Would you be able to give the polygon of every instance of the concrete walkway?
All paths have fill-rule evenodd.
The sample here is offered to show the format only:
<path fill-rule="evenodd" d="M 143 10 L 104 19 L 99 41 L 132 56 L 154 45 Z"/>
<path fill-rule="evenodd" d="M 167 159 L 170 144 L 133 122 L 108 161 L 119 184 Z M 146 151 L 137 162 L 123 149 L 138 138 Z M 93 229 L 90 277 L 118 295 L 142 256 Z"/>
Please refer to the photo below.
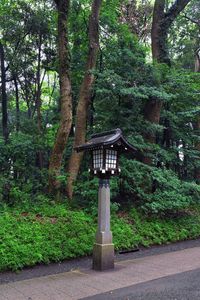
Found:
<path fill-rule="evenodd" d="M 173 252 L 122 261 L 117 261 L 115 264 L 115 268 L 113 271 L 97 272 L 90 269 L 78 269 L 63 273 L 36 278 L 0 285 L 0 300 L 63 300 L 82 299 L 86 297 L 110 291 L 111 294 L 113 289 L 117 289 L 163 277 L 188 271 L 200 268 L 200 247 L 196 247 Z"/>

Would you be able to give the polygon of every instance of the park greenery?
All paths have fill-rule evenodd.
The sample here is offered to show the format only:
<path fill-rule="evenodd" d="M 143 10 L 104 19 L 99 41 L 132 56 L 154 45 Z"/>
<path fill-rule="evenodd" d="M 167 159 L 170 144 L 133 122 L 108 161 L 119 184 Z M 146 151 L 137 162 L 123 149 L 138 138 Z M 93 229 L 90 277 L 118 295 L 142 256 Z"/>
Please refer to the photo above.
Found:
<path fill-rule="evenodd" d="M 40 263 L 49 263 L 91 254 L 97 222 L 97 203 L 98 179 L 88 173 L 91 156 L 76 153 L 73 148 L 85 142 L 94 133 L 121 128 L 125 137 L 137 150 L 134 156 L 129 154 L 120 158 L 121 175 L 111 178 L 111 194 L 112 229 L 116 251 L 200 237 L 200 14 L 200 4 L 198 0 L 47 0 L 1 0 L 0 5 L 0 157 L 0 271 L 15 270 Z"/>

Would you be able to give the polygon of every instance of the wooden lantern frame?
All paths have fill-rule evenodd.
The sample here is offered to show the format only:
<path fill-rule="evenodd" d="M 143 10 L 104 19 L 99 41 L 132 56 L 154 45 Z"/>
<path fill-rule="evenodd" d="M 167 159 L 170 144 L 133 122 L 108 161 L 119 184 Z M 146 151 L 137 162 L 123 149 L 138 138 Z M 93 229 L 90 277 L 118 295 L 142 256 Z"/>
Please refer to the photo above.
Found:
<path fill-rule="evenodd" d="M 85 151 L 90 151 L 92 158 L 91 162 L 92 160 L 91 166 L 89 170 L 92 174 L 96 175 L 99 177 L 107 177 L 119 175 L 121 171 L 119 167 L 119 157 L 121 153 L 128 152 L 135 152 L 137 151 L 124 137 L 122 133 L 121 129 L 117 128 L 117 129 L 92 135 L 90 140 L 84 144 L 77 147 L 74 149 L 78 152 Z M 111 166 L 110 168 L 106 166 L 107 162 L 107 157 L 106 153 L 108 150 L 112 151 L 116 151 L 116 164 L 115 166 Z M 102 160 L 102 166 L 98 167 L 95 165 L 94 160 L 94 151 L 102 151 L 103 155 Z"/>

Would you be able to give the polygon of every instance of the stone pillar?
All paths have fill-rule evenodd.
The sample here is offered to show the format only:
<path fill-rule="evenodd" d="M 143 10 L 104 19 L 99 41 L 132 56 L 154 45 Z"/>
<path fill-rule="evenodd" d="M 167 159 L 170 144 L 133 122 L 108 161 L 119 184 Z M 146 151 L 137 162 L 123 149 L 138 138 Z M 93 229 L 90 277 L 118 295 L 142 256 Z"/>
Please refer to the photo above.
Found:
<path fill-rule="evenodd" d="M 101 270 L 101 271 L 114 268 L 114 245 L 112 242 L 112 233 L 110 230 L 110 190 L 109 179 L 99 179 L 99 183 L 98 206 L 98 229 L 96 235 L 96 242 L 93 249 L 93 269 L 97 270 Z"/>

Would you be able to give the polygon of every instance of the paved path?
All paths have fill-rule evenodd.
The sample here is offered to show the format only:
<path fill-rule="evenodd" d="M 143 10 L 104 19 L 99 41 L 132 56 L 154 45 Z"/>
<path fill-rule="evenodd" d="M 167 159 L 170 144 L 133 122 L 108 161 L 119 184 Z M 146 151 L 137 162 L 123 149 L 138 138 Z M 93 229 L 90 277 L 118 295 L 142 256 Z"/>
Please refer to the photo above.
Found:
<path fill-rule="evenodd" d="M 115 268 L 113 271 L 99 272 L 86 268 L 72 270 L 68 272 L 26 280 L 13 282 L 0 285 L 0 300 L 65 300 L 80 299 L 110 291 L 112 293 L 113 290 L 130 286 L 167 276 L 193 270 L 200 268 L 200 247 L 195 247 L 174 252 L 155 255 L 121 261 L 117 261 L 115 264 Z"/>
<path fill-rule="evenodd" d="M 194 270 L 185 272 L 178 274 L 168 276 L 142 283 L 119 289 L 113 290 L 115 291 L 95 295 L 90 297 L 84 298 L 84 300 L 200 300 L 200 269 Z"/>

